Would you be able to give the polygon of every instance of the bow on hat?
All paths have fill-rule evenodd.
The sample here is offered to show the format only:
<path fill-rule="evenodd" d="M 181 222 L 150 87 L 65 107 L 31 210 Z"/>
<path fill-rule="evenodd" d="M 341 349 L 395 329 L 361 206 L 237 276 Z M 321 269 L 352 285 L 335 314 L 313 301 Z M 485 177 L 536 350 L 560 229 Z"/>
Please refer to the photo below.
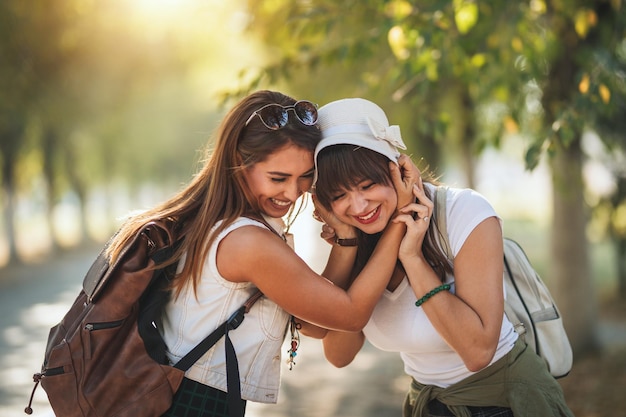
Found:
<path fill-rule="evenodd" d="M 399 148 L 405 150 L 407 149 L 402 139 L 400 129 L 397 125 L 388 126 L 377 121 L 370 117 L 367 117 L 367 123 L 373 134 L 377 138 L 386 141 L 390 144 L 396 148 Z"/>

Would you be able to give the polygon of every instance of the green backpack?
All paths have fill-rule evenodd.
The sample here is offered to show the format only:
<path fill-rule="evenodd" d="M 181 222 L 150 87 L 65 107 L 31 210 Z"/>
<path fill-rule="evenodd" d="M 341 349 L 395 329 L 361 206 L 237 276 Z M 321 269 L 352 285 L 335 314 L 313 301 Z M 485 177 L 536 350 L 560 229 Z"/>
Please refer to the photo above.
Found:
<path fill-rule="evenodd" d="M 519 244 L 510 238 L 504 238 L 504 285 L 506 293 L 505 312 L 507 317 L 520 337 L 545 361 L 550 373 L 556 378 L 564 377 L 571 371 L 573 360 L 573 354 L 571 346 L 563 325 L 561 315 L 548 289 L 532 266 L 527 256 Z M 447 187 L 439 186 L 436 191 L 435 204 L 435 220 L 442 238 L 441 245 L 447 257 L 452 263 L 453 257 L 448 239 L 446 217 L 446 195 Z"/>

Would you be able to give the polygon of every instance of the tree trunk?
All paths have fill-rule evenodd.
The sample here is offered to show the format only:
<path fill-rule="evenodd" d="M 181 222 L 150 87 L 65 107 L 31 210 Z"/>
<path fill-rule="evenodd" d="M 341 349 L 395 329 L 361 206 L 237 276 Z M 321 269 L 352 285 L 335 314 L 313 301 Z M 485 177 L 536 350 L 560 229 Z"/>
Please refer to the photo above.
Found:
<path fill-rule="evenodd" d="M 554 215 L 551 233 L 550 285 L 555 299 L 561 311 L 566 329 L 575 355 L 579 355 L 597 348 L 597 336 L 595 332 L 597 315 L 595 294 L 591 278 L 586 235 L 587 214 L 584 205 L 582 173 L 582 151 L 579 139 L 572 142 L 568 148 L 563 147 L 556 152 L 551 162 L 553 181 L 553 211 Z"/>
<path fill-rule="evenodd" d="M 622 237 L 618 237 L 616 243 L 616 258 L 617 266 L 618 286 L 618 290 L 619 298 L 626 301 L 626 240 Z"/>
<path fill-rule="evenodd" d="M 50 127 L 46 127 L 43 133 L 42 138 L 43 164 L 42 168 L 44 179 L 46 186 L 46 222 L 48 229 L 51 245 L 50 249 L 52 253 L 56 253 L 61 247 L 58 241 L 58 237 L 54 230 L 53 221 L 53 215 L 57 194 L 56 185 L 55 158 L 58 152 L 58 142 L 56 134 Z"/>
<path fill-rule="evenodd" d="M 3 187 L 4 195 L 2 199 L 3 203 L 2 211 L 4 216 L 5 234 L 7 241 L 9 251 L 8 258 L 8 263 L 12 264 L 21 263 L 17 248 L 15 226 L 15 218 L 14 189 L 12 175 L 7 177 L 7 172 L 12 170 L 13 165 L 8 162 L 10 169 L 4 169 L 3 180 Z"/>
<path fill-rule="evenodd" d="M 616 175 L 617 187 L 615 194 L 611 197 L 610 202 L 613 213 L 612 218 L 609 224 L 610 233 L 615 246 L 616 256 L 616 266 L 618 285 L 618 295 L 622 300 L 626 300 L 626 231 L 623 226 L 620 226 L 619 214 L 621 205 L 626 205 L 626 177 L 622 175 Z"/>
<path fill-rule="evenodd" d="M 476 168 L 475 166 L 476 156 L 475 147 L 476 135 L 475 122 L 476 118 L 475 109 L 475 105 L 472 100 L 467 87 L 463 86 L 461 89 L 461 110 L 459 117 L 462 128 L 460 141 L 461 153 L 461 161 L 468 185 L 468 188 L 476 189 L 475 174 Z"/>

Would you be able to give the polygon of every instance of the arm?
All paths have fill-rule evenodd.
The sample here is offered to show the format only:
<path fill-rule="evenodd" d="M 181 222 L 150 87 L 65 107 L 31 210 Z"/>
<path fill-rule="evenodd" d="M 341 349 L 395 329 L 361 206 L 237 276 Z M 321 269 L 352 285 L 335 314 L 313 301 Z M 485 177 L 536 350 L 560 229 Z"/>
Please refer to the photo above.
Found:
<path fill-rule="evenodd" d="M 503 313 L 502 262 L 503 250 L 500 224 L 494 216 L 484 220 L 471 232 L 454 261 L 456 294 L 442 291 L 421 305 L 432 324 L 446 342 L 459 354 L 470 371 L 477 371 L 489 364 L 495 352 L 500 332 Z M 410 215 L 399 216 L 396 221 L 403 221 L 407 226 L 407 233 L 402 243 L 399 255 L 417 299 L 442 283 L 423 257 L 421 246 L 423 239 L 425 222 L 420 217 L 414 220 Z M 409 207 L 406 212 L 411 212 Z"/>
<path fill-rule="evenodd" d="M 322 272 L 322 276 L 326 277 L 339 287 L 343 289 L 348 289 L 352 266 L 356 258 L 357 247 L 344 247 L 333 244 L 325 270 Z M 323 328 L 310 323 L 298 318 L 301 328 L 301 333 L 306 336 L 321 339 L 327 335 L 328 329 Z M 338 234 L 341 236 L 352 237 L 348 234 Z"/>
<path fill-rule="evenodd" d="M 345 291 L 312 270 L 286 245 L 269 231 L 255 226 L 245 226 L 231 232 L 221 241 L 217 256 L 217 265 L 222 276 L 233 282 L 252 282 L 267 296 L 291 314 L 311 323 L 325 328 L 352 331 L 360 331 L 367 322 L 376 303 L 385 288 L 395 266 L 399 244 L 405 231 L 404 224 L 389 224 L 367 265 L 355 279 L 349 290 Z M 402 175 L 400 167 L 390 163 L 391 174 L 395 185 L 404 200 L 410 194 L 415 178 L 409 170 Z"/>
<path fill-rule="evenodd" d="M 399 243 L 404 233 L 404 225 L 396 224 L 388 228 L 374 252 L 371 260 L 355 280 L 351 288 L 347 292 L 336 286 L 332 282 L 317 274 L 285 244 L 270 231 L 254 226 L 245 226 L 231 232 L 221 241 L 217 256 L 217 262 L 221 275 L 233 282 L 252 282 L 267 296 L 292 315 L 319 326 L 327 328 L 353 331 L 360 330 L 366 323 L 378 299 L 384 290 L 395 264 Z"/>

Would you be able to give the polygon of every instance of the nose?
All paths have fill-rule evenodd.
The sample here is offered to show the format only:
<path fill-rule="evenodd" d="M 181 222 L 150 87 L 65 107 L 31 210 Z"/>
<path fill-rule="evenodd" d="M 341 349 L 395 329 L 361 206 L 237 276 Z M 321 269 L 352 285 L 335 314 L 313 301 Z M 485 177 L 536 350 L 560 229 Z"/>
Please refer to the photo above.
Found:
<path fill-rule="evenodd" d="M 290 182 L 287 186 L 285 192 L 285 197 L 291 201 L 293 202 L 297 200 L 304 192 L 305 191 L 301 186 L 298 180 L 293 182 Z"/>
<path fill-rule="evenodd" d="M 362 193 L 357 192 L 355 193 L 351 193 L 349 198 L 351 214 L 356 215 L 362 214 L 365 210 L 367 206 L 367 200 Z"/>

